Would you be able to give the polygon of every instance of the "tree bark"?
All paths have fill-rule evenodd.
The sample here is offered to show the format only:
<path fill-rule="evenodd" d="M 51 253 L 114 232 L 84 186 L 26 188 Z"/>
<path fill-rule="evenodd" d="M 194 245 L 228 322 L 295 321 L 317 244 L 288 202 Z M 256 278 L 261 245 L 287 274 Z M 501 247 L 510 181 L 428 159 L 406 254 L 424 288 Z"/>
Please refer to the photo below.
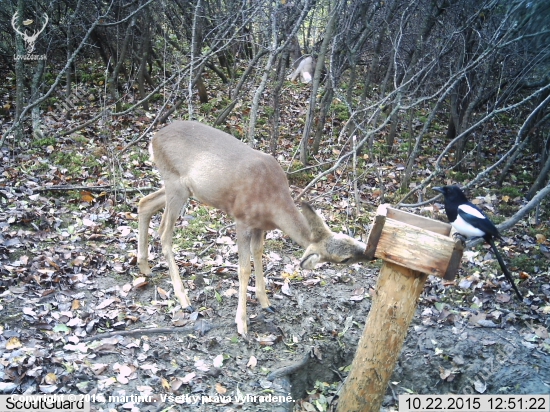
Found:
<path fill-rule="evenodd" d="M 25 71 L 25 65 L 23 59 L 17 59 L 15 64 L 16 86 L 15 117 L 16 122 L 20 120 L 24 105 Z M 17 5 L 17 10 L 18 16 L 17 23 L 18 27 L 23 27 L 23 23 L 25 7 L 25 3 L 24 0 L 18 0 Z M 16 52 L 18 56 L 22 56 L 26 55 L 25 45 L 23 39 L 20 35 L 16 35 Z M 19 140 L 22 136 L 23 127 L 20 125 L 14 130 L 16 139 Z"/>

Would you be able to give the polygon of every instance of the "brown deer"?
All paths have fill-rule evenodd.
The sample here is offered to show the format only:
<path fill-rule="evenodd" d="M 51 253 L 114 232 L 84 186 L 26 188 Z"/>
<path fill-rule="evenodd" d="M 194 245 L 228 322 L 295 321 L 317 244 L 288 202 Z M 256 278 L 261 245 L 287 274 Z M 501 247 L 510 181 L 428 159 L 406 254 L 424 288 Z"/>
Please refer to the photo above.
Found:
<path fill-rule="evenodd" d="M 263 309 L 272 310 L 266 294 L 262 263 L 264 231 L 279 228 L 306 250 L 300 264 L 303 269 L 313 269 L 319 262 L 350 263 L 368 260 L 364 257 L 365 244 L 346 235 L 333 233 L 307 202 L 302 203 L 302 214 L 296 207 L 291 197 L 286 176 L 280 165 L 272 156 L 253 149 L 227 133 L 197 122 L 176 121 L 157 132 L 151 142 L 150 151 L 164 181 L 164 187 L 139 201 L 138 265 L 141 272 L 147 275 L 151 272 L 148 262 L 148 232 L 151 216 L 165 207 L 159 230 L 163 254 L 168 264 L 175 295 L 184 309 L 192 306 L 182 283 L 172 249 L 172 242 L 174 225 L 189 197 L 224 211 L 235 219 L 237 235 L 239 292 L 237 313 L 235 320 L 239 334 L 245 336 L 247 332 L 247 318 L 246 311 L 247 287 L 251 271 L 250 259 L 252 255 L 256 279 L 256 295 Z"/>

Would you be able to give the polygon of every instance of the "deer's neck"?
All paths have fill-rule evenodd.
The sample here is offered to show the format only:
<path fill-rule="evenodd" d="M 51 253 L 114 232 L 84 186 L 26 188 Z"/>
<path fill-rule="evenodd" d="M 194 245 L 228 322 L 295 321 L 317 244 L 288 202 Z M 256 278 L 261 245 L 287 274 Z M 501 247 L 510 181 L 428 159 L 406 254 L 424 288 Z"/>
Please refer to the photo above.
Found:
<path fill-rule="evenodd" d="M 295 242 L 305 249 L 311 244 L 311 230 L 306 219 L 293 204 L 292 208 L 288 208 L 285 213 L 281 214 L 281 218 L 276 223 L 277 227 L 290 237 Z"/>

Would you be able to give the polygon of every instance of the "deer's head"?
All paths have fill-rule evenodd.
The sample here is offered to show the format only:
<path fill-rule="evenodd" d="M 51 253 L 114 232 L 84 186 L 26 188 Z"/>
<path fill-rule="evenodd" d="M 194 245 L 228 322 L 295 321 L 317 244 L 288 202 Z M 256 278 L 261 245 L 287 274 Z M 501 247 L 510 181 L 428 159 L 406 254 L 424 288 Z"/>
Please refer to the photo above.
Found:
<path fill-rule="evenodd" d="M 321 218 L 308 203 L 302 202 L 302 213 L 310 225 L 311 233 L 311 243 L 307 248 L 302 258 L 300 265 L 303 269 L 314 269 L 318 263 L 327 262 L 349 264 L 368 260 L 364 253 L 366 248 L 366 244 L 343 234 L 333 233 Z"/>

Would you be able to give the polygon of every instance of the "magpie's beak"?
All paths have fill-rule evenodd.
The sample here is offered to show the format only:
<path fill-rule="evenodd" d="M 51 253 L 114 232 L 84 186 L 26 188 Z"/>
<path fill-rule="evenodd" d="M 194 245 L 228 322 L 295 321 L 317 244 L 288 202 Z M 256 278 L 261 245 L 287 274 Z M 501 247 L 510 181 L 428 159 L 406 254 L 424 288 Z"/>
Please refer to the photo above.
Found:
<path fill-rule="evenodd" d="M 444 194 L 444 189 L 441 187 L 433 187 L 432 190 L 439 192 L 443 194 Z"/>

